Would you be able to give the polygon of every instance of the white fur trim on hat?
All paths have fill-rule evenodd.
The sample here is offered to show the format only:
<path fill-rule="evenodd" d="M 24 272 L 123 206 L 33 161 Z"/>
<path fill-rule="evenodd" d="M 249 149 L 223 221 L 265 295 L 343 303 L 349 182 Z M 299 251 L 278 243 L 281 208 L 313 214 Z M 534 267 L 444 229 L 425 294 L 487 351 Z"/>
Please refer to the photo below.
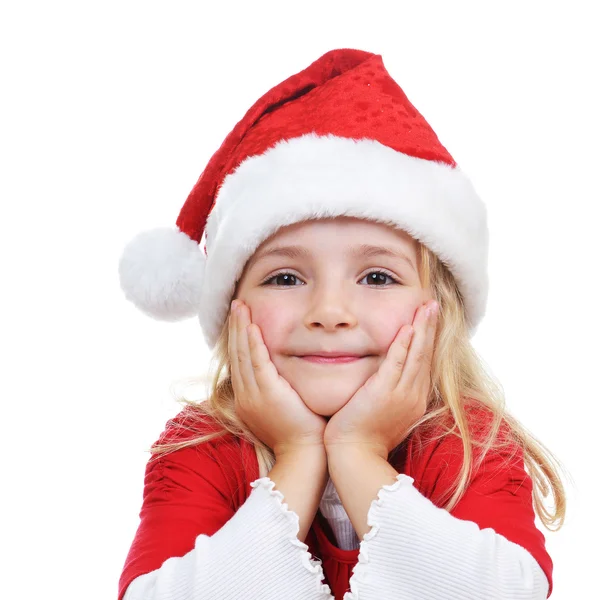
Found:
<path fill-rule="evenodd" d="M 262 242 L 283 226 L 304 220 L 344 215 L 384 222 L 402 229 L 433 251 L 452 271 L 463 295 L 472 336 L 485 312 L 488 290 L 487 264 L 488 236 L 486 209 L 466 175 L 458 168 L 445 163 L 417 158 L 404 154 L 371 139 L 356 140 L 329 135 L 307 134 L 290 140 L 282 140 L 263 154 L 249 157 L 224 179 L 207 223 L 207 259 L 201 296 L 199 318 L 206 342 L 212 349 L 226 319 L 235 285 L 248 259 Z"/>

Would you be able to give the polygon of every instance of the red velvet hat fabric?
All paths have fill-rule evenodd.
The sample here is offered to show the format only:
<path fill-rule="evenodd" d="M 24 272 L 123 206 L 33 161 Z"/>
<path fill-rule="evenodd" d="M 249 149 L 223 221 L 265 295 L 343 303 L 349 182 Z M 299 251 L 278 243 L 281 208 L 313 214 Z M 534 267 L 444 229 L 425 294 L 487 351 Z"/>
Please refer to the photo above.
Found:
<path fill-rule="evenodd" d="M 387 71 L 381 55 L 354 49 L 336 49 L 326 53 L 306 68 L 272 88 L 257 101 L 237 124 L 211 159 L 189 195 L 177 219 L 177 227 L 194 240 L 200 243 L 208 215 L 213 205 L 219 184 L 248 157 L 261 154 L 281 140 L 293 138 L 312 132 L 321 135 L 333 134 L 340 137 L 359 139 L 374 139 L 400 152 L 423 159 L 443 162 L 451 166 L 456 164 L 433 130 Z"/>

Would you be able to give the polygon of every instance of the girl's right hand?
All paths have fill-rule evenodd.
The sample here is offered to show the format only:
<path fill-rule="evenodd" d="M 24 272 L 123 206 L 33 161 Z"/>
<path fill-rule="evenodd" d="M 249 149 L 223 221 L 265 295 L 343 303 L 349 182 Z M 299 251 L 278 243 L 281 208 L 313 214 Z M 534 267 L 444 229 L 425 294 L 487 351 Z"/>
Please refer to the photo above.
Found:
<path fill-rule="evenodd" d="M 327 422 L 324 417 L 318 415 L 309 409 L 298 394 L 278 372 L 270 357 L 257 324 L 252 323 L 249 308 L 239 300 L 234 300 L 229 318 L 229 353 L 231 364 L 231 376 L 235 399 L 235 410 L 238 415 L 255 435 L 278 456 L 291 451 L 304 449 L 308 447 L 323 447 L 323 437 Z"/>

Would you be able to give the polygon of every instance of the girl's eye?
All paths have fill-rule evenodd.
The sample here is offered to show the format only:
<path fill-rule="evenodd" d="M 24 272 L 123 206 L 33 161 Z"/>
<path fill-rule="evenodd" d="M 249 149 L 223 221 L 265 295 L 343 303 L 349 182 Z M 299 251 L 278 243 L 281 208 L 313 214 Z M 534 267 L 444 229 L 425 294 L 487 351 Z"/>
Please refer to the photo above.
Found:
<path fill-rule="evenodd" d="M 294 281 L 300 281 L 298 277 L 291 273 L 283 272 L 274 275 L 268 279 L 264 281 L 261 285 L 269 285 L 273 280 L 275 285 L 282 286 L 291 287 L 295 285 Z"/>
<path fill-rule="evenodd" d="M 300 279 L 294 274 L 287 272 L 282 272 L 271 276 L 268 280 L 263 281 L 262 285 L 268 285 L 272 283 L 273 285 L 285 287 L 293 287 L 297 285 L 302 285 Z M 390 280 L 391 284 L 396 284 L 400 282 L 385 271 L 373 271 L 365 276 L 360 281 L 367 279 L 367 284 L 381 287 L 389 284 L 385 279 Z"/>
<path fill-rule="evenodd" d="M 386 272 L 384 271 L 372 271 L 360 280 L 368 279 L 367 283 L 371 285 L 379 286 L 386 285 L 386 278 L 392 281 L 390 283 L 399 283 L 396 279 Z"/>

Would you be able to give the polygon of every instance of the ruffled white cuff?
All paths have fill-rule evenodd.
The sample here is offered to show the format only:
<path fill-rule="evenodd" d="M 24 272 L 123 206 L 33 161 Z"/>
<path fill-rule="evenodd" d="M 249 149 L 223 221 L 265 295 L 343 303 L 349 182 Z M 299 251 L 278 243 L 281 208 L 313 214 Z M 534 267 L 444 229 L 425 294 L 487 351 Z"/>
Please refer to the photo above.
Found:
<path fill-rule="evenodd" d="M 123 600 L 218 600 L 243 598 L 247 600 L 333 600 L 330 587 L 322 582 L 324 577 L 321 561 L 312 558 L 307 545 L 298 539 L 299 518 L 283 501 L 283 494 L 274 488 L 275 483 L 266 476 L 251 483 L 253 489 L 246 501 L 223 527 L 211 536 L 199 535 L 192 550 L 183 556 L 169 558 L 157 569 L 134 579 L 127 590 Z"/>
<path fill-rule="evenodd" d="M 545 600 L 548 592 L 548 582 L 541 568 L 529 552 L 489 528 L 481 530 L 476 523 L 456 518 L 434 504 L 413 487 L 414 478 L 400 473 L 393 485 L 384 485 L 371 505 L 367 517 L 367 523 L 371 528 L 361 541 L 359 559 L 350 581 L 350 592 L 346 593 L 345 600 Z"/>

